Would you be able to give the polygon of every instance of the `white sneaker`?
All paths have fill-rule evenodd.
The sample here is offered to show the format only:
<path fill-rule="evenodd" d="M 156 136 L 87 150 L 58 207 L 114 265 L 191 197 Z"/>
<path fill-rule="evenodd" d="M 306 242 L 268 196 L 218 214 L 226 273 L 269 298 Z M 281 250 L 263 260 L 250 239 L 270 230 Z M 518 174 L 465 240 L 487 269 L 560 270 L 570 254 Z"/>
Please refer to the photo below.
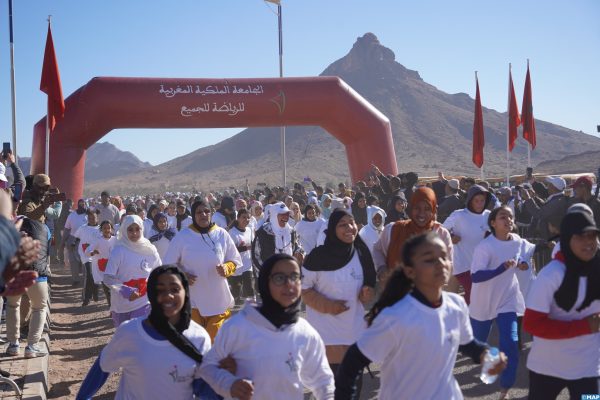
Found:
<path fill-rule="evenodd" d="M 42 357 L 47 355 L 48 353 L 43 347 L 43 346 L 38 343 L 39 344 L 35 344 L 26 346 L 25 351 L 25 357 L 28 358 Z"/>
<path fill-rule="evenodd" d="M 17 343 L 9 343 L 9 344 L 6 350 L 6 354 L 9 356 L 18 356 L 20 352 L 20 347 L 19 342 L 15 342 Z"/>

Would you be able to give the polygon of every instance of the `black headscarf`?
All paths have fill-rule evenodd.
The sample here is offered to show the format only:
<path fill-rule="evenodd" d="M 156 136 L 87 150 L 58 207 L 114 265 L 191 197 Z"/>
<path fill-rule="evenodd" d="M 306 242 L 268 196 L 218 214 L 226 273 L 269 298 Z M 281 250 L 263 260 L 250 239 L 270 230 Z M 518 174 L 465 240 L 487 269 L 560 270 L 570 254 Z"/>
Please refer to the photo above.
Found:
<path fill-rule="evenodd" d="M 206 203 L 204 201 L 200 200 L 201 201 L 196 201 L 192 204 L 191 211 L 192 222 L 191 226 L 195 229 L 194 230 L 202 234 L 206 234 L 214 224 L 215 223 L 211 221 L 211 222 L 207 228 L 203 228 L 198 225 L 195 220 L 196 210 L 198 207 L 202 206 L 210 208 L 210 206 Z"/>
<path fill-rule="evenodd" d="M 359 200 L 365 198 L 365 194 L 362 192 L 357 192 L 353 200 L 351 207 L 353 216 L 355 220 L 358 224 L 366 225 L 368 224 L 367 207 L 365 203 L 365 207 L 361 208 L 358 206 Z"/>
<path fill-rule="evenodd" d="M 386 217 L 385 222 L 387 224 L 391 222 L 395 222 L 401 220 L 405 220 L 410 219 L 405 211 L 399 212 L 396 210 L 395 206 L 398 201 L 403 201 L 407 206 L 407 200 L 405 194 L 401 192 L 393 196 L 390 200 L 389 206 Z"/>
<path fill-rule="evenodd" d="M 148 209 L 147 214 L 147 218 L 152 220 L 153 218 L 152 213 L 154 209 L 159 209 L 158 205 L 154 204 L 152 204 Z"/>
<path fill-rule="evenodd" d="M 167 215 L 161 212 L 157 212 L 153 219 L 153 224 L 152 228 L 158 233 L 149 238 L 150 242 L 153 243 L 160 240 L 164 235 L 169 241 L 172 240 L 176 233 L 172 229 L 171 227 L 167 226 L 167 228 L 161 231 L 158 226 L 161 218 L 165 218 L 168 221 Z"/>
<path fill-rule="evenodd" d="M 151 311 L 148 319 L 153 327 L 175 347 L 198 363 L 202 362 L 203 356 L 183 333 L 189 327 L 191 318 L 191 305 L 189 293 L 189 283 L 184 273 L 176 265 L 165 265 L 155 268 L 151 273 L 147 282 L 147 296 L 151 306 Z M 158 301 L 157 285 L 159 276 L 166 273 L 172 274 L 178 276 L 185 291 L 185 298 L 183 307 L 180 313 L 180 318 L 177 324 L 173 326 L 164 315 Z"/>
<path fill-rule="evenodd" d="M 177 231 L 180 231 L 182 227 L 182 222 L 190 215 L 187 208 L 183 214 L 180 214 L 178 211 L 176 214 L 176 227 Z"/>
<path fill-rule="evenodd" d="M 593 218 L 586 212 L 581 211 L 579 212 L 570 212 L 564 218 L 561 224 L 560 231 L 560 238 L 561 252 L 564 256 L 566 271 L 562 282 L 559 288 L 554 294 L 554 298 L 558 306 L 568 312 L 575 304 L 578 296 L 579 278 L 584 276 L 587 277 L 587 285 L 585 297 L 583 302 L 577 311 L 580 311 L 586 308 L 595 300 L 600 299 L 600 251 L 597 251 L 594 257 L 589 261 L 583 261 L 577 258 L 570 247 L 570 241 L 573 235 L 583 233 L 589 231 L 598 231 Z"/>
<path fill-rule="evenodd" d="M 81 215 L 86 213 L 87 211 L 87 202 L 84 200 L 86 199 L 79 199 L 77 204 L 77 208 L 75 210 L 78 215 Z M 83 204 L 83 206 L 80 206 L 81 201 Z"/>
<path fill-rule="evenodd" d="M 269 287 L 269 280 L 272 269 L 278 261 L 287 260 L 296 262 L 295 258 L 284 253 L 278 253 L 268 258 L 262 265 L 258 279 L 258 288 L 262 300 L 262 304 L 257 310 L 278 329 L 284 325 L 291 325 L 299 320 L 301 298 L 288 307 L 284 307 L 273 299 Z"/>
<path fill-rule="evenodd" d="M 336 209 L 331 215 L 328 222 L 328 227 L 326 231 L 326 238 L 324 244 L 315 248 L 306 258 L 303 265 L 307 270 L 314 271 L 334 271 L 343 267 L 349 263 L 353 257 L 356 249 L 363 271 L 363 285 L 374 287 L 376 282 L 376 273 L 371 254 L 367 246 L 357 233 L 354 243 L 347 244 L 341 241 L 336 234 L 336 226 L 343 217 L 352 215 L 345 210 L 341 209 Z"/>

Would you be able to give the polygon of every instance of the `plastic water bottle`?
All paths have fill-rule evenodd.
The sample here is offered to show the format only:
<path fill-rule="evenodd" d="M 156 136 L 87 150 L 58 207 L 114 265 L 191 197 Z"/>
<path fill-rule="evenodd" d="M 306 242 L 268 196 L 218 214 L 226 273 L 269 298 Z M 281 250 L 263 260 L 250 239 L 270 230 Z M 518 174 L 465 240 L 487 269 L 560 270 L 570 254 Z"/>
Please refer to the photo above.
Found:
<path fill-rule="evenodd" d="M 490 369 L 494 367 L 498 363 L 500 359 L 500 354 L 498 348 L 492 346 L 487 352 L 484 358 L 483 363 L 482 370 L 480 376 L 481 381 L 486 384 L 491 384 L 495 382 L 498 376 L 499 375 L 491 375 L 488 373 Z"/>

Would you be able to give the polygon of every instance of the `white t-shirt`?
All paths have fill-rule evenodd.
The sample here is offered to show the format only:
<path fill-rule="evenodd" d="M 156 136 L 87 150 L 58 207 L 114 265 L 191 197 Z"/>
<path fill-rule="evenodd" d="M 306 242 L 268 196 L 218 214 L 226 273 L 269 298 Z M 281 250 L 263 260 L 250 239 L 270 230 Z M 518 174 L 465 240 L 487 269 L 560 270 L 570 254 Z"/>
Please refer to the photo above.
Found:
<path fill-rule="evenodd" d="M 212 216 L 211 220 L 218 226 L 226 230 L 228 226 L 226 216 L 224 215 L 220 212 L 214 212 Z"/>
<path fill-rule="evenodd" d="M 527 361 L 527 368 L 537 373 L 569 380 L 574 380 L 586 377 L 600 377 L 600 333 L 596 333 L 564 339 L 546 339 L 535 336 Z M 583 301 L 585 297 L 587 286 L 587 277 L 580 277 L 577 299 L 571 311 L 565 311 L 556 304 L 554 295 L 561 285 L 564 278 L 566 268 L 564 264 L 557 260 L 553 260 L 540 271 L 536 279 L 532 284 L 527 297 L 527 308 L 539 312 L 548 314 L 549 319 L 564 321 L 581 320 L 593 314 L 600 313 L 600 300 L 593 301 L 590 306 L 580 311 L 576 311 Z"/>
<path fill-rule="evenodd" d="M 364 307 L 358 299 L 359 294 L 363 284 L 363 272 L 357 251 L 350 262 L 340 269 L 333 271 L 311 271 L 303 267 L 302 290 L 312 289 L 332 300 L 345 300 L 348 310 L 337 315 L 327 314 L 322 313 L 308 306 L 306 308 L 306 317 L 310 324 L 318 331 L 326 345 L 351 345 L 357 340 L 366 328 L 366 323 L 364 319 L 365 311 Z"/>
<path fill-rule="evenodd" d="M 146 294 L 146 282 L 149 275 L 152 270 L 161 264 L 161 260 L 157 253 L 155 257 L 134 252 L 122 245 L 115 245 L 110 253 L 105 273 L 105 281 L 107 275 L 114 276 L 119 283 L 137 289 L 142 296 L 132 301 L 123 297 L 119 292 L 120 287 L 113 285 L 109 282 L 106 283 L 111 289 L 111 305 L 110 310 L 117 313 L 127 313 L 138 309 L 149 303 Z"/>
<path fill-rule="evenodd" d="M 71 211 L 66 220 L 64 228 L 70 230 L 70 235 L 74 235 L 78 228 L 82 226 L 87 224 L 87 217 L 86 213 L 79 214 L 75 211 Z"/>
<path fill-rule="evenodd" d="M 116 237 L 112 236 L 108 239 L 104 238 L 101 234 L 93 243 L 91 243 L 87 250 L 87 254 L 89 254 L 96 249 L 100 252 L 92 257 L 92 273 L 94 281 L 97 284 L 101 283 L 107 266 L 110 253 L 116 242 Z"/>
<path fill-rule="evenodd" d="M 74 236 L 80 239 L 78 247 L 78 252 L 82 263 L 92 262 L 91 258 L 88 254 L 87 250 L 91 243 L 95 242 L 101 235 L 101 233 L 98 226 L 83 225 L 75 231 Z"/>
<path fill-rule="evenodd" d="M 516 272 L 518 267 L 505 270 L 493 278 L 483 282 L 473 282 L 471 290 L 470 316 L 479 321 L 486 321 L 496 318 L 499 313 L 514 312 L 522 316 L 525 309 L 524 299 L 520 290 Z M 501 264 L 511 259 L 518 263 L 522 260 L 521 253 L 524 241 L 517 234 L 511 234 L 512 240 L 504 241 L 498 240 L 494 235 L 490 235 L 476 246 L 472 259 L 471 274 L 481 271 L 497 269 Z"/>
<path fill-rule="evenodd" d="M 218 332 L 213 346 L 204 359 L 200 368 L 200 375 L 215 391 L 227 399 L 231 399 L 230 390 L 232 384 L 239 378 L 252 380 L 254 388 L 253 399 L 268 400 L 303 400 L 303 385 L 309 388 L 318 400 L 333 399 L 334 389 L 334 378 L 326 358 L 323 342 L 313 327 L 305 320 L 301 318 L 294 324 L 275 328 L 250 302 L 240 312 L 229 319 Z M 220 359 L 231 355 L 235 360 L 237 365 L 236 377 L 218 367 Z"/>
<path fill-rule="evenodd" d="M 100 354 L 100 368 L 106 372 L 116 372 L 122 368 L 122 374 L 115 399 L 141 399 L 193 399 L 193 380 L 199 377 L 198 373 L 199 367 L 198 363 L 175 347 L 168 340 L 156 340 L 147 334 L 142 326 L 144 317 L 126 321 L 118 327 L 113 337 Z M 190 320 L 190 326 L 183 333 L 202 354 L 209 352 L 211 340 L 207 332 L 201 326 Z"/>
<path fill-rule="evenodd" d="M 532 260 L 535 250 L 536 246 L 530 242 L 522 238 L 521 237 L 522 243 L 521 241 L 520 261 L 526 262 L 528 264 L 529 268 L 523 271 L 519 269 L 515 272 L 519 283 L 519 287 L 524 299 L 526 299 L 531 283 L 536 279 L 536 273 L 533 264 Z"/>
<path fill-rule="evenodd" d="M 453 274 L 457 275 L 471 270 L 473 252 L 478 243 L 484 239 L 485 234 L 488 229 L 488 224 L 487 222 L 490 211 L 486 210 L 481 214 L 476 214 L 465 208 L 452 212 L 442 225 L 455 235 L 459 235 L 461 239 L 458 244 L 454 244 L 453 255 Z"/>
<path fill-rule="evenodd" d="M 297 222 L 294 228 L 298 235 L 298 238 L 300 242 L 302 247 L 307 255 L 316 247 L 317 243 L 317 238 L 321 228 L 323 221 L 319 219 L 316 220 L 311 222 L 311 221 L 302 220 Z"/>
<path fill-rule="evenodd" d="M 168 227 L 171 228 L 176 231 L 177 221 L 176 215 L 171 216 L 167 214 L 167 219 Z"/>
<path fill-rule="evenodd" d="M 232 227 L 228 232 L 232 239 L 236 247 L 247 246 L 248 250 L 239 253 L 242 260 L 242 266 L 235 271 L 234 276 L 239 276 L 243 273 L 252 269 L 252 265 L 251 246 L 254 239 L 254 232 L 249 225 L 244 232 L 240 231 L 237 227 Z"/>
<path fill-rule="evenodd" d="M 360 237 L 365 243 L 368 247 L 371 254 L 373 254 L 373 249 L 376 242 L 378 241 L 382 231 L 375 230 L 371 225 L 364 225 L 359 232 Z"/>
<path fill-rule="evenodd" d="M 164 236 L 159 240 L 151 243 L 154 245 L 158 252 L 161 259 L 165 259 L 164 258 L 170 245 L 171 241 Z M 149 234 L 148 239 L 155 235 L 159 233 L 151 227 Z"/>
<path fill-rule="evenodd" d="M 196 276 L 196 282 L 190 286 L 190 296 L 192 307 L 197 308 L 202 316 L 210 316 L 222 314 L 232 306 L 234 300 L 232 296 L 226 279 L 217 273 L 216 266 L 228 261 L 234 262 L 237 268 L 241 267 L 242 263 L 241 257 L 227 231 L 215 225 L 207 234 L 201 234 L 189 228 L 180 231 L 171 242 L 164 261 L 165 264 L 179 264 L 185 272 Z"/>
<path fill-rule="evenodd" d="M 443 292 L 442 305 L 435 309 L 421 303 L 409 294 L 392 306 L 385 308 L 375 319 L 373 323 L 364 333 L 356 344 L 363 354 L 373 362 L 381 364 L 380 400 L 416 399 L 463 399 L 460 388 L 453 375 L 453 371 L 459 346 L 473 341 L 473 336 L 468 314 L 468 308 L 463 298 L 453 293 Z"/>
<path fill-rule="evenodd" d="M 144 236 L 145 238 L 149 238 L 150 236 L 151 229 L 154 223 L 152 219 L 148 218 L 145 218 L 143 221 L 143 230 Z"/>

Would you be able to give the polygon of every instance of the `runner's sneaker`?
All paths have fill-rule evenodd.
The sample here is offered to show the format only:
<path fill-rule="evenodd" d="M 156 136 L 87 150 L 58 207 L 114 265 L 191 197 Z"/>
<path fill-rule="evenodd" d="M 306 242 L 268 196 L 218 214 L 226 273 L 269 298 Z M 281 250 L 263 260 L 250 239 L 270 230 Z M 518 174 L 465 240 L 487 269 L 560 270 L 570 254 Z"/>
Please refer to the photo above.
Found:
<path fill-rule="evenodd" d="M 17 343 L 9 343 L 9 344 L 6 350 L 6 354 L 9 356 L 15 356 L 19 355 L 20 351 L 20 347 L 19 342 L 15 342 Z"/>
<path fill-rule="evenodd" d="M 32 344 L 34 345 L 30 345 L 26 346 L 25 351 L 25 357 L 27 358 L 42 357 L 48 354 L 48 352 L 44 349 L 42 345 L 38 344 Z"/>

